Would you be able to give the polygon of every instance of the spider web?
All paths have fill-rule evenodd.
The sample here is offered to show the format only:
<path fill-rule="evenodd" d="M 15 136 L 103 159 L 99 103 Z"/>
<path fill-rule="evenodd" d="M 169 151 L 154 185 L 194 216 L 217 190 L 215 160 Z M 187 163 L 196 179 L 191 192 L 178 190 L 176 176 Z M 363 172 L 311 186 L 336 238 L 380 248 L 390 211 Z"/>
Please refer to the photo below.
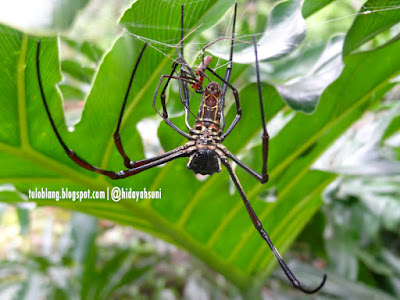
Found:
<path fill-rule="evenodd" d="M 102 0 L 92 0 L 78 17 L 68 36 L 82 40 L 91 40 L 100 41 L 105 48 L 109 48 L 113 42 L 116 32 L 131 35 L 138 39 L 148 43 L 154 49 L 172 61 L 176 58 L 171 52 L 180 40 L 168 40 L 163 42 L 146 37 L 133 34 L 128 31 L 121 25 L 117 24 L 119 18 L 130 5 L 132 1 L 128 0 L 120 0 L 110 4 Z M 37 28 L 45 27 L 49 20 L 52 9 L 55 5 L 59 5 L 58 1 L 38 0 L 33 2 L 28 0 L 19 0 L 11 2 L 0 1 L 0 23 L 7 24 L 32 32 Z M 333 12 L 336 8 L 351 5 L 354 11 L 359 11 L 361 7 L 364 11 L 346 14 L 338 17 L 330 17 L 330 13 L 325 13 L 326 19 L 321 20 L 312 16 L 307 19 L 307 31 L 332 23 L 339 24 L 343 22 L 350 23 L 357 15 L 364 15 L 400 9 L 400 2 L 392 1 L 393 5 L 386 5 L 370 7 L 363 5 L 364 1 L 338 0 L 321 9 L 326 12 Z M 233 19 L 233 8 L 225 14 L 219 25 L 219 31 L 215 33 L 215 27 L 201 34 L 204 38 L 201 42 L 191 41 L 184 50 L 192 61 L 198 60 L 205 40 L 211 41 L 219 37 L 230 38 Z M 245 5 L 240 0 L 237 18 L 237 24 L 251 18 L 259 10 L 266 12 L 268 8 L 263 8 L 262 1 L 252 1 Z M 230 40 L 222 40 L 209 48 L 210 52 L 217 53 L 229 53 Z M 262 31 L 245 34 L 237 30 L 235 36 L 237 40 L 251 43 L 251 36 L 258 38 L 265 33 Z M 158 3 L 170 3 L 177 7 L 183 4 L 188 5 L 201 3 L 203 0 L 188 1 L 184 0 L 162 0 Z M 141 24 L 129 24 L 132 26 L 159 29 L 166 29 L 161 27 Z M 218 58 L 216 69 L 225 67 L 227 63 Z M 243 48 L 243 43 L 235 42 L 235 48 Z M 169 27 L 167 29 L 173 31 L 180 31 L 180 27 L 175 28 Z M 98 38 L 103 36 L 103 41 Z M 107 8 L 101 10 L 102 6 Z M 250 20 L 247 22 L 255 22 Z"/>
<path fill-rule="evenodd" d="M 180 39 L 174 39 L 161 41 L 133 34 L 124 27 L 118 24 L 118 20 L 125 10 L 129 8 L 131 4 L 130 0 L 111 1 L 93 0 L 79 16 L 68 36 L 80 40 L 92 40 L 99 41 L 103 49 L 110 49 L 117 35 L 131 35 L 140 40 L 148 43 L 151 48 L 160 53 L 172 62 L 176 59 L 175 48 Z M 325 26 L 349 27 L 357 15 L 376 14 L 381 12 L 400 9 L 399 1 L 392 1 L 390 5 L 378 5 L 371 7 L 363 5 L 364 1 L 339 0 L 334 2 L 312 16 L 306 19 L 307 31 L 319 30 Z M 0 2 L 0 22 L 13 25 L 18 28 L 24 28 L 31 32 L 38 27 L 44 26 L 50 14 L 53 1 L 43 0 L 34 1 L 34 6 L 30 0 L 20 0 L 12 2 Z M 199 63 L 201 55 L 201 49 L 209 42 L 221 37 L 230 38 L 233 21 L 233 4 L 232 9 L 228 10 L 222 19 L 216 26 L 201 33 L 201 38 L 191 39 L 190 43 L 185 43 L 185 59 L 194 67 Z M 267 7 L 263 7 L 263 1 L 255 1 L 245 4 L 238 1 L 237 25 L 246 22 L 251 26 L 258 20 L 253 17 L 260 15 L 266 19 L 269 12 Z M 247 33 L 237 26 L 235 34 L 234 55 L 242 49 L 249 46 L 243 42 L 251 42 L 253 34 L 258 40 L 264 36 L 264 30 Z M 214 54 L 228 53 L 232 42 L 227 39 L 218 42 L 207 49 Z M 181 4 L 190 5 L 200 4 L 203 0 L 186 1 L 182 0 L 161 0 L 158 5 L 169 3 L 178 9 Z M 171 31 L 180 32 L 180 26 L 164 28 L 158 26 L 141 23 L 128 25 L 136 27 L 144 27 L 158 29 L 166 29 Z M 225 68 L 228 63 L 217 54 L 213 59 L 217 62 L 213 68 L 216 70 Z M 336 17 L 334 13 L 337 8 L 352 5 L 348 13 Z M 79 113 L 69 124 L 73 124 L 81 118 Z M 191 97 L 200 98 L 191 91 Z M 184 14 L 186 19 L 195 17 Z M 185 34 L 193 29 L 185 28 Z M 191 34 L 197 35 L 201 28 Z M 81 112 L 81 104 L 77 109 Z M 323 18 L 319 17 L 323 11 Z M 229 106 L 233 103 L 226 103 Z M 13 9 L 17 13 L 12 13 Z M 13 20 L 13 16 L 18 18 Z M 278 29 L 277 36 L 280 33 Z"/>

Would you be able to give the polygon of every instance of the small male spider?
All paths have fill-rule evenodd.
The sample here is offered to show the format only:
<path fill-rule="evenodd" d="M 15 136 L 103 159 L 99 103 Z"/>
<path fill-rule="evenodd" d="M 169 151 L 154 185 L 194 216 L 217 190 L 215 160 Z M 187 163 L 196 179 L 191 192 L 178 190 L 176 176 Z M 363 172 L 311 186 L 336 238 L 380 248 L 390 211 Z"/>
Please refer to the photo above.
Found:
<path fill-rule="evenodd" d="M 263 184 L 268 181 L 267 166 L 269 138 L 266 127 L 260 81 L 257 53 L 257 44 L 254 35 L 253 40 L 260 109 L 263 129 L 262 140 L 263 161 L 261 174 L 244 164 L 221 143 L 232 131 L 239 121 L 241 116 L 241 110 L 238 91 L 229 82 L 231 77 L 237 4 L 235 3 L 232 31 L 229 61 L 223 78 L 208 66 L 212 58 L 208 56 L 204 57 L 204 49 L 218 40 L 212 42 L 203 48 L 202 61 L 197 69 L 191 68 L 185 60 L 183 54 L 183 43 L 184 39 L 183 30 L 183 5 L 181 12 L 181 40 L 176 47 L 178 59 L 173 64 L 171 73 L 167 75 L 162 75 L 153 98 L 153 106 L 167 124 L 190 141 L 177 148 L 155 157 L 132 162 L 124 151 L 119 133 L 121 122 L 133 80 L 139 64 L 148 43 L 143 46 L 132 72 L 120 113 L 118 123 L 113 137 L 117 148 L 124 161 L 127 170 L 116 172 L 101 169 L 92 165 L 81 158 L 65 144 L 56 127 L 47 104 L 43 90 L 40 72 L 40 40 L 37 46 L 36 62 L 38 82 L 45 109 L 53 130 L 60 144 L 66 153 L 75 163 L 88 170 L 105 175 L 113 179 L 122 179 L 134 175 L 151 168 L 182 157 L 190 157 L 187 167 L 197 174 L 208 175 L 221 171 L 221 164 L 225 166 L 241 197 L 252 221 L 261 236 L 269 246 L 284 272 L 294 287 L 303 292 L 309 294 L 315 293 L 322 288 L 326 280 L 326 274 L 324 274 L 322 282 L 314 289 L 305 289 L 296 278 L 285 263 L 259 220 L 246 196 L 237 176 L 228 159 L 233 161 L 261 183 Z M 165 92 L 172 78 L 178 81 L 181 100 L 185 108 L 185 120 L 189 133 L 185 132 L 176 126 L 168 117 L 165 99 Z M 236 116 L 226 131 L 223 132 L 225 123 L 223 110 L 226 91 L 228 87 L 232 90 L 236 107 Z M 195 123 L 192 128 L 189 124 L 189 96 L 188 83 L 198 93 L 202 96 Z M 219 83 L 210 81 L 203 90 L 202 86 L 204 78 L 209 79 L 205 72 L 207 70 L 222 82 L 222 88 Z M 162 107 L 162 113 L 158 111 L 155 105 L 158 92 L 165 78 L 168 78 L 160 95 Z M 176 74 L 177 65 L 180 65 L 180 75 Z M 178 49 L 179 44 L 181 45 L 181 53 Z"/>

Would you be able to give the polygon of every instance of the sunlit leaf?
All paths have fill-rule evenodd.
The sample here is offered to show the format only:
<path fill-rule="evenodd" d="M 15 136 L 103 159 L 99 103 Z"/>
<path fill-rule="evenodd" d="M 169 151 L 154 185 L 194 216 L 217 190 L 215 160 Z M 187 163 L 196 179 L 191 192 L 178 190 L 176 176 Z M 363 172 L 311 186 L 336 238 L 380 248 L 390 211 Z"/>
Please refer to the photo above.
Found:
<path fill-rule="evenodd" d="M 54 6 L 54 10 L 52 16 L 52 21 L 51 28 L 58 30 L 66 30 L 72 24 L 76 17 L 83 9 L 89 2 L 89 0 L 56 0 Z"/>
<path fill-rule="evenodd" d="M 310 0 L 305 0 L 302 9 L 302 13 L 305 18 L 313 14 L 319 10 L 330 4 L 330 3 L 334 1 L 335 0 L 322 0 L 318 1 Z"/>
<path fill-rule="evenodd" d="M 29 32 L 47 31 L 58 32 L 66 30 L 72 25 L 76 17 L 89 2 L 89 0 L 59 0 L 43 2 L 30 1 L 18 1 L 18 0 L 11 3 L 5 3 L 1 6 L 2 14 L 0 18 L 0 23 L 4 23 Z"/>
<path fill-rule="evenodd" d="M 278 91 L 292 109 L 303 111 L 310 114 L 315 108 L 322 93 L 326 88 L 330 84 L 339 76 L 343 68 L 343 64 L 341 56 L 343 41 L 343 36 L 338 36 L 328 41 L 323 51 L 315 61 L 314 65 L 310 68 L 308 68 L 306 73 L 292 78 L 284 83 L 275 85 Z"/>
<path fill-rule="evenodd" d="M 258 56 L 259 60 L 273 60 L 278 59 L 292 52 L 304 39 L 306 32 L 305 22 L 300 10 L 304 0 L 289 0 L 277 4 L 271 12 L 268 21 L 266 29 L 261 37 L 256 37 L 258 48 Z M 233 57 L 233 61 L 239 63 L 253 63 L 255 59 L 253 46 L 250 46 L 245 49 L 234 53 Z M 214 55 L 219 56 L 225 59 L 228 59 L 227 53 L 225 54 L 209 50 Z"/>

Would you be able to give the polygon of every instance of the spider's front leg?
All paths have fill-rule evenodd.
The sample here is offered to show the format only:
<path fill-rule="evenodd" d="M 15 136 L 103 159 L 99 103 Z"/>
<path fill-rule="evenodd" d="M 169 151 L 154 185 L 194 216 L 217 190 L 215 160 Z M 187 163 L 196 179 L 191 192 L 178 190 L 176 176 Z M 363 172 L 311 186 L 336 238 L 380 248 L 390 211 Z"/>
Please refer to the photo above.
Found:
<path fill-rule="evenodd" d="M 120 133 L 119 133 L 122 120 L 127 101 L 135 74 L 139 64 L 147 45 L 146 42 L 140 53 L 133 70 L 130 79 L 126 93 L 124 99 L 119 117 L 118 123 L 115 131 L 113 135 L 114 140 L 117 148 L 124 161 L 124 165 L 129 169 L 132 169 L 140 167 L 168 156 L 176 152 L 176 149 L 165 153 L 159 156 L 147 159 L 140 160 L 136 161 L 131 161 L 125 152 L 123 148 Z M 172 69 L 175 70 L 176 66 Z"/>

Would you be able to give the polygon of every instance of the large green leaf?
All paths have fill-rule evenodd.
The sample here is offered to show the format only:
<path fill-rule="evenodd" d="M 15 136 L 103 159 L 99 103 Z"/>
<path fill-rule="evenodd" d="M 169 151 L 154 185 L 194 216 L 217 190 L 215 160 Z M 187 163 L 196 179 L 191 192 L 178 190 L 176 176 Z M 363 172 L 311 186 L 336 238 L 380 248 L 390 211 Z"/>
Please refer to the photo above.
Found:
<path fill-rule="evenodd" d="M 13 183 L 23 194 L 34 188 L 81 190 L 88 189 L 106 191 L 116 186 L 138 190 L 162 190 L 162 199 L 146 200 L 123 199 L 117 203 L 103 199 L 87 199 L 82 202 L 67 200 L 34 200 L 40 205 L 54 205 L 84 212 L 144 230 L 186 249 L 232 281 L 243 290 L 250 290 L 262 284 L 277 262 L 254 228 L 237 192 L 230 193 L 231 182 L 225 170 L 202 181 L 197 180 L 193 173 L 186 168 L 186 160 L 173 161 L 160 168 L 155 168 L 123 180 L 115 181 L 80 168 L 68 158 L 57 141 L 46 116 L 39 91 L 35 60 L 37 40 L 2 25 L 0 31 L 0 130 L 0 183 Z M 270 142 L 269 172 L 271 181 L 266 185 L 261 185 L 242 170 L 237 169 L 237 173 L 253 206 L 278 249 L 284 253 L 322 203 L 320 193 L 336 176 L 322 171 L 310 171 L 311 164 L 368 108 L 370 101 L 378 99 L 392 86 L 387 83 L 400 71 L 400 62 L 396 55 L 400 49 L 400 40 L 376 50 L 346 57 L 344 73 L 324 93 L 314 115 L 296 114 Z M 130 33 L 118 38 L 111 49 L 104 57 L 95 79 L 80 121 L 73 132 L 68 131 L 64 122 L 60 97 L 55 85 L 60 80 L 57 41 L 51 38 L 43 39 L 40 60 L 45 93 L 57 127 L 68 145 L 87 161 L 104 169 L 121 170 L 124 166 L 112 139 L 121 105 L 133 66 L 143 45 L 143 36 L 158 50 L 149 47 L 144 54 L 131 90 L 122 124 L 121 134 L 124 147 L 132 160 L 144 158 L 143 146 L 136 124 L 144 118 L 151 118 L 156 114 L 150 104 L 161 73 L 169 73 L 172 61 L 158 51 L 160 47 L 154 40 L 174 45 L 180 40 L 180 3 L 147 0 L 135 2 L 122 18 Z M 247 164 L 260 171 L 261 161 L 261 146 L 251 147 L 255 138 L 259 142 L 261 126 L 256 85 L 252 84 L 240 90 L 243 114 L 241 121 L 224 143 L 234 153 L 240 155 Z M 202 29 L 212 25 L 232 6 L 233 2 L 219 1 L 188 2 L 185 8 L 185 33 L 203 23 Z M 273 87 L 263 84 L 262 89 L 266 107 L 266 120 L 279 119 L 286 106 Z M 161 144 L 166 151 L 181 145 L 185 140 L 163 123 L 159 130 Z M 232 85 L 237 86 L 243 85 L 239 75 L 245 67 L 234 66 Z M 268 188 L 275 187 L 277 198 L 273 203 L 262 201 Z M 162 51 L 174 57 L 174 49 L 164 44 Z M 230 121 L 236 112 L 233 107 L 227 111 L 226 119 Z M 170 102 L 180 102 L 171 90 L 169 96 Z M 3 201 L 14 202 L 19 199 L 13 197 Z M 184 122 L 174 118 L 180 126 Z"/>

